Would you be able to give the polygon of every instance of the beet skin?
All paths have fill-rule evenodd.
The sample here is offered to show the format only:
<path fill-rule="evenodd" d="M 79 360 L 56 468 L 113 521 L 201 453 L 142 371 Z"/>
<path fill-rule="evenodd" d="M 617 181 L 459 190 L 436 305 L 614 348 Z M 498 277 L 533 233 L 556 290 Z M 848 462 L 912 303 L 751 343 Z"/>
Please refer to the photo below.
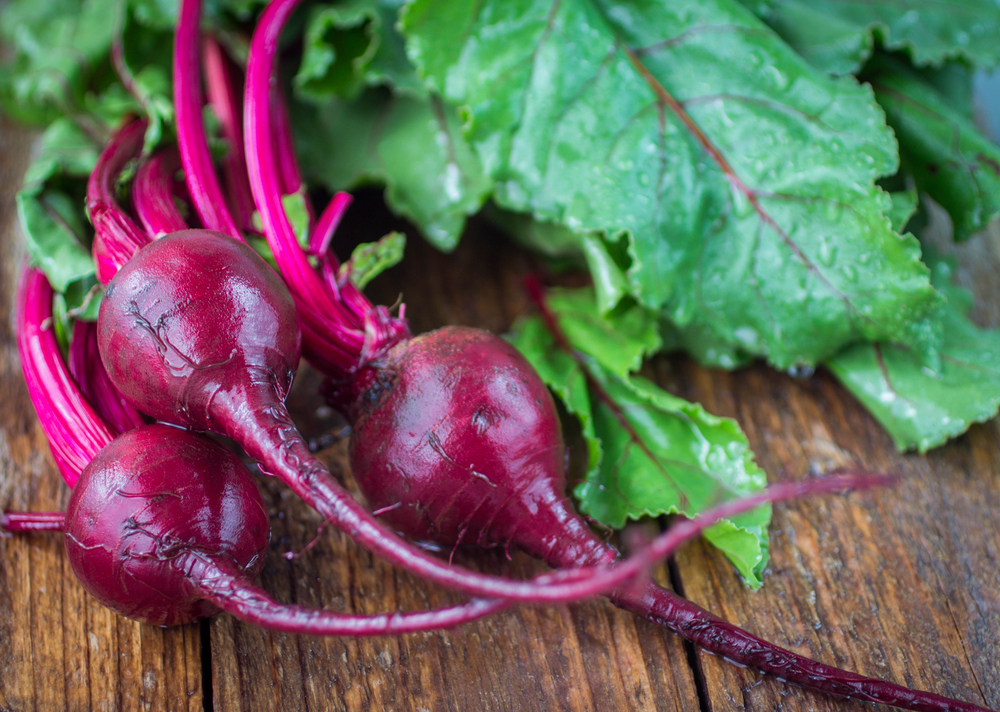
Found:
<path fill-rule="evenodd" d="M 217 613 L 217 607 L 203 599 L 179 563 L 191 552 L 230 562 L 252 581 L 262 568 L 270 534 L 268 514 L 252 476 L 236 455 L 204 436 L 157 423 L 129 431 L 104 447 L 84 470 L 70 500 L 66 515 L 65 545 L 69 561 L 85 589 L 107 607 L 130 618 L 157 625 L 171 625 L 187 623 Z"/>

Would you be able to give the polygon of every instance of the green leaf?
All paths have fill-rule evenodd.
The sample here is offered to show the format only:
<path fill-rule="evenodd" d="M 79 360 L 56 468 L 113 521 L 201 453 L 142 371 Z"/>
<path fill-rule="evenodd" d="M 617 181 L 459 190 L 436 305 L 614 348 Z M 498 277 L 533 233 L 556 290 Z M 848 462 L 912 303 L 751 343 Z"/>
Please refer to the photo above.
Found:
<path fill-rule="evenodd" d="M 570 343 L 615 375 L 624 376 L 639 369 L 645 356 L 657 352 L 662 344 L 657 316 L 634 302 L 623 304 L 611 314 L 601 313 L 596 303 L 593 289 L 566 290 L 554 289 L 547 294 L 547 302 L 557 317 L 559 325 Z"/>
<path fill-rule="evenodd" d="M 916 449 L 922 453 L 964 432 L 974 422 L 983 422 L 995 416 L 1000 406 L 1000 329 L 980 329 L 965 316 L 972 304 L 971 294 L 951 284 L 953 268 L 949 262 L 931 260 L 935 282 L 948 298 L 947 304 L 942 307 L 944 338 L 941 373 L 930 372 L 911 351 L 892 345 L 857 345 L 827 362 L 827 367 L 873 414 L 887 430 L 899 450 Z"/>
<path fill-rule="evenodd" d="M 299 245 L 302 249 L 306 250 L 310 247 L 309 240 L 309 230 L 310 216 L 305 194 L 300 190 L 294 193 L 283 195 L 281 200 L 284 211 L 292 227 Z"/>
<path fill-rule="evenodd" d="M 293 106 L 296 146 L 302 170 L 309 181 L 319 182 L 332 190 L 345 190 L 367 183 L 378 182 L 386 185 L 386 199 L 390 208 L 414 222 L 434 245 L 443 250 L 453 249 L 459 238 L 467 217 L 480 208 L 490 187 L 476 155 L 462 137 L 456 113 L 433 97 L 390 93 L 383 89 L 372 89 L 350 102 L 333 99 L 320 108 L 297 103 Z"/>
<path fill-rule="evenodd" d="M 709 415 L 700 405 L 686 402 L 663 391 L 639 376 L 620 380 L 602 369 L 592 368 L 592 372 L 647 448 L 638 447 L 607 403 L 594 399 L 595 430 L 605 452 L 598 473 L 579 485 L 576 490 L 582 512 L 618 529 L 626 520 L 677 512 L 692 516 L 724 498 L 751 495 L 766 486 L 765 474 L 755 465 L 747 440 L 734 421 Z M 724 550 L 750 585 L 757 588 L 767 555 L 766 528 L 770 518 L 770 506 L 733 518 L 729 527 L 717 527 L 705 533 L 707 539 Z"/>
<path fill-rule="evenodd" d="M 916 65 L 939 65 L 946 60 L 960 59 L 982 67 L 995 67 L 1000 61 L 1000 48 L 996 40 L 1000 30 L 1000 8 L 994 0 L 909 0 L 903 3 L 827 0 L 742 0 L 750 7 L 804 57 L 820 69 L 837 75 L 856 72 L 871 55 L 876 42 L 888 51 L 904 50 Z"/>
<path fill-rule="evenodd" d="M 422 95 L 426 92 L 406 56 L 403 39 L 395 29 L 396 16 L 404 0 L 349 0 L 338 4 L 314 7 L 307 21 L 302 61 L 293 82 L 299 96 L 306 100 L 322 103 L 335 95 L 348 98 L 353 97 L 364 86 L 388 85 L 397 90 Z"/>
<path fill-rule="evenodd" d="M 97 81 L 104 85 L 110 78 L 109 55 L 119 0 L 13 0 L 0 7 L 0 38 L 11 51 L 12 56 L 0 74 L 0 104 L 6 113 L 21 120 L 47 124 L 64 112 L 69 112 L 79 107 L 92 82 Z"/>
<path fill-rule="evenodd" d="M 36 191 L 48 180 L 58 175 L 65 175 L 78 178 L 87 178 L 94 168 L 101 146 L 77 124 L 68 118 L 60 118 L 53 122 L 42 135 L 38 147 L 38 155 L 26 171 L 23 182 L 23 190 Z"/>
<path fill-rule="evenodd" d="M 298 94 L 305 99 L 320 102 L 327 100 L 332 95 L 351 97 L 361 89 L 364 83 L 364 68 L 371 60 L 378 42 L 373 40 L 373 16 L 357 3 L 352 3 L 348 6 L 339 5 L 313 8 L 306 25 L 302 62 L 293 82 Z"/>
<path fill-rule="evenodd" d="M 709 340 L 765 358 L 781 368 L 814 363 L 861 339 L 909 344 L 934 362 L 936 296 L 914 238 L 893 233 L 887 216 L 891 201 L 873 182 L 897 169 L 896 144 L 869 89 L 848 78 L 835 80 L 814 70 L 734 0 L 645 1 L 622 5 L 596 0 L 554 5 L 538 0 L 487 0 L 473 5 L 455 0 L 417 0 L 405 7 L 401 21 L 411 57 L 429 88 L 464 111 L 466 134 L 493 182 L 494 198 L 504 209 L 531 213 L 536 219 L 569 227 L 574 233 L 629 234 L 629 290 L 643 306 L 662 310 L 677 327 L 705 334 Z"/>
<path fill-rule="evenodd" d="M 873 28 L 838 16 L 824 4 L 818 4 L 810 0 L 770 0 L 763 2 L 756 0 L 740 0 L 750 8 L 804 58 L 817 68 L 834 76 L 840 76 L 856 72 L 872 53 L 874 46 Z"/>
<path fill-rule="evenodd" d="M 888 121 L 898 136 L 903 169 L 913 177 L 919 189 L 928 194 L 948 211 L 953 223 L 955 240 L 963 240 L 981 229 L 1000 212 L 1000 148 L 981 134 L 971 120 L 958 111 L 952 110 L 952 103 L 903 64 L 888 57 L 878 56 L 870 64 L 865 76 L 874 88 L 878 100 L 885 109 Z"/>
<path fill-rule="evenodd" d="M 613 528 L 621 528 L 627 520 L 680 512 L 691 516 L 727 497 L 737 497 L 757 492 L 766 485 L 765 475 L 755 464 L 745 437 L 734 421 L 709 415 L 700 406 L 672 396 L 641 377 L 623 375 L 644 351 L 657 343 L 633 308 L 603 318 L 597 311 L 590 290 L 552 292 L 549 302 L 574 349 L 599 354 L 601 361 L 587 357 L 587 369 L 605 395 L 589 386 L 581 363 L 555 345 L 554 339 L 537 316 L 520 322 L 511 338 L 565 405 L 568 412 L 578 417 L 588 446 L 589 471 L 575 491 L 582 512 Z M 767 528 L 771 508 L 765 507 L 715 526 L 704 535 L 730 558 L 750 586 L 757 587 L 767 560 Z M 604 343 L 613 332 L 621 335 L 612 338 L 633 358 L 613 355 L 613 345 Z"/>
<path fill-rule="evenodd" d="M 894 230 L 898 232 L 903 232 L 907 224 L 917 211 L 919 198 L 917 189 L 915 187 L 909 190 L 891 192 L 890 197 L 892 201 L 889 216 Z"/>
<path fill-rule="evenodd" d="M 71 283 L 94 274 L 95 270 L 91 256 L 83 243 L 84 230 L 82 220 L 83 204 L 75 204 L 66 194 L 52 190 L 34 194 L 23 191 L 18 194 L 16 200 L 19 219 L 24 236 L 30 262 L 44 271 L 54 289 L 59 292 L 65 291 Z"/>
<path fill-rule="evenodd" d="M 556 346 L 551 334 L 542 320 L 537 318 L 520 320 L 507 338 L 527 358 L 542 380 L 560 400 L 569 414 L 577 418 L 581 427 L 581 434 L 586 444 L 588 455 L 587 467 L 588 475 L 595 473 L 602 457 L 601 443 L 594 430 L 591 402 L 585 375 L 578 363 L 572 356 Z"/>
<path fill-rule="evenodd" d="M 391 232 L 379 240 L 373 243 L 361 243 L 353 251 L 350 259 L 340 267 L 339 274 L 340 278 L 347 278 L 359 289 L 363 289 L 369 282 L 384 271 L 396 265 L 402 260 L 406 242 L 406 238 L 404 234 L 397 232 Z"/>

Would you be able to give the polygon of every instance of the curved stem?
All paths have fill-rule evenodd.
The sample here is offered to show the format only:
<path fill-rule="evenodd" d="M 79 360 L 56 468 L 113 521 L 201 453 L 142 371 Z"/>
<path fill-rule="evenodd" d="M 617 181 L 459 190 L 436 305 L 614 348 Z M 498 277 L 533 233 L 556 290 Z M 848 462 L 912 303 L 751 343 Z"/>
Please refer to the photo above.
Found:
<path fill-rule="evenodd" d="M 614 604 L 666 628 L 704 649 L 737 663 L 780 678 L 808 689 L 835 696 L 889 705 L 919 712 L 991 712 L 983 707 L 850 672 L 803 657 L 760 638 L 726 621 L 722 620 L 680 596 L 648 582 L 641 588 L 623 591 L 611 597 Z"/>
<path fill-rule="evenodd" d="M 150 237 L 129 217 L 118 203 L 115 194 L 116 183 L 120 174 L 128 163 L 138 157 L 141 151 L 147 122 L 142 119 L 130 119 L 113 136 L 99 157 L 88 181 L 87 194 L 87 208 L 90 219 L 95 229 L 95 236 L 92 248 L 98 279 L 102 284 L 107 284 L 121 266 L 125 264 L 138 249 L 150 242 Z"/>
<path fill-rule="evenodd" d="M 146 424 L 146 419 L 138 410 L 127 401 L 112 383 L 101 360 L 98 347 L 96 323 L 76 319 L 74 324 L 68 362 L 69 371 L 86 401 L 108 425 L 112 433 L 116 435 Z"/>
<path fill-rule="evenodd" d="M 178 563 L 203 596 L 219 608 L 239 619 L 272 630 L 289 633 L 312 635 L 333 635 L 357 637 L 400 634 L 445 629 L 464 624 L 497 612 L 509 606 L 510 602 L 478 599 L 459 605 L 427 611 L 373 615 L 348 614 L 277 602 L 265 591 L 247 580 L 246 575 L 232 564 L 211 558 L 201 553 L 191 552 Z"/>
<path fill-rule="evenodd" d="M 517 581 L 483 574 L 452 565 L 414 546 L 379 521 L 347 492 L 309 451 L 282 405 L 277 404 L 266 386 L 258 393 L 240 392 L 240 402 L 229 402 L 227 393 L 218 395 L 213 405 L 220 409 L 214 421 L 238 423 L 235 429 L 225 434 L 237 441 L 265 472 L 277 477 L 329 522 L 374 554 L 428 580 L 473 596 L 508 599 L 523 602 L 567 602 L 605 593 L 632 580 L 643 577 L 651 564 L 671 553 L 690 531 L 700 531 L 723 517 L 748 510 L 768 502 L 824 492 L 881 485 L 887 479 L 864 474 L 857 474 L 779 485 L 747 498 L 726 503 L 685 524 L 682 535 L 671 532 L 664 533 L 639 554 L 624 561 L 616 561 L 617 553 L 608 546 L 600 546 L 603 557 L 582 562 L 583 568 L 574 567 L 541 576 L 531 581 Z M 231 409 L 224 418 L 221 412 Z M 241 418 L 232 417 L 238 411 Z"/>
<path fill-rule="evenodd" d="M 202 97 L 200 83 L 199 56 L 201 0 L 182 0 L 175 37 L 173 70 L 174 74 L 174 98 L 179 149 L 189 191 L 195 207 L 205 227 L 227 234 L 238 240 L 243 240 L 242 234 L 229 210 L 213 166 L 207 143 L 202 114 Z"/>
<path fill-rule="evenodd" d="M 247 172 L 241 115 L 242 101 L 240 94 L 241 82 L 236 69 L 226 56 L 222 47 L 212 36 L 206 35 L 202 45 L 203 67 L 208 102 L 219 121 L 222 133 L 228 145 L 227 153 L 222 162 L 223 175 L 226 188 L 225 192 L 237 223 L 244 230 L 252 229 L 252 216 L 255 209 Z"/>
<path fill-rule="evenodd" d="M 140 164 L 133 185 L 132 194 L 133 204 L 140 220 L 148 233 L 156 237 L 187 228 L 187 224 L 176 205 L 175 177 L 180 165 L 179 153 L 173 149 L 167 149 L 157 153 Z"/>
<path fill-rule="evenodd" d="M 279 136 L 283 145 L 291 141 L 285 137 L 283 107 L 273 105 L 280 100 L 274 87 L 274 74 L 278 42 L 283 26 L 300 0 L 275 0 L 265 10 L 254 33 L 248 62 L 244 106 L 244 123 L 247 161 L 252 191 L 263 222 L 264 232 L 282 274 L 297 300 L 305 334 L 314 334 L 320 341 L 306 340 L 307 357 L 315 353 L 338 365 L 338 371 L 326 373 L 342 379 L 355 371 L 362 359 L 409 337 L 409 330 L 404 320 L 384 315 L 373 321 L 369 315 L 375 308 L 351 285 L 346 285 L 340 294 L 331 289 L 313 267 L 300 247 L 282 204 L 283 188 L 283 159 L 288 173 L 287 157 L 279 156 L 274 136 Z M 352 359 L 344 361 L 334 349 L 347 353 Z M 291 151 L 292 147 L 288 146 L 280 152 Z"/>
<path fill-rule="evenodd" d="M 52 289 L 43 273 L 36 269 L 28 269 L 23 273 L 17 300 L 17 340 L 21 363 L 29 395 L 35 407 L 41 425 L 48 439 L 53 456 L 64 479 L 70 487 L 74 486 L 86 465 L 114 437 L 109 427 L 90 405 L 80 391 L 64 361 L 52 328 Z"/>
<path fill-rule="evenodd" d="M 310 231 L 314 228 L 316 222 L 314 209 L 308 196 L 304 192 L 304 185 L 296 156 L 291 130 L 291 125 L 286 106 L 279 86 L 275 84 L 272 88 L 271 95 L 271 111 L 274 118 L 275 131 L 273 136 L 276 154 L 278 161 L 278 175 L 280 182 L 282 195 L 286 195 L 302 191 L 309 219 Z"/>

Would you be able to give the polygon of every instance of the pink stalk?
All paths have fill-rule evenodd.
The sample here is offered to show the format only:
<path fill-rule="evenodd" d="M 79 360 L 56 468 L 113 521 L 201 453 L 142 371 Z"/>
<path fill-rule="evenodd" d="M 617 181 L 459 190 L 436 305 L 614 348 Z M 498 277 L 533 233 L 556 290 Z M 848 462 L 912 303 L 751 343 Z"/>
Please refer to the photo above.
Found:
<path fill-rule="evenodd" d="M 226 187 L 226 194 L 237 224 L 244 230 L 253 229 L 252 218 L 255 208 L 247 174 L 241 113 L 242 97 L 240 93 L 242 82 L 236 74 L 237 70 L 228 59 L 219 43 L 212 36 L 205 36 L 203 44 L 203 65 L 208 101 L 220 123 L 222 134 L 228 145 L 228 151 L 222 162 L 223 175 Z"/>
<path fill-rule="evenodd" d="M 336 291 L 310 264 L 298 241 L 280 201 L 285 189 L 281 176 L 290 170 L 286 154 L 291 154 L 290 144 L 277 155 L 274 137 L 286 136 L 288 130 L 283 110 L 275 110 L 273 84 L 278 40 L 282 29 L 299 0 L 277 0 L 270 4 L 259 21 L 253 37 L 247 71 L 244 123 L 247 161 L 252 191 L 262 219 L 265 234 L 282 274 L 297 300 L 306 333 L 313 332 L 323 338 L 324 344 L 311 345 L 310 352 L 324 352 L 327 343 L 348 354 L 346 360 L 338 354 L 325 360 L 337 364 L 337 370 L 328 373 L 345 377 L 356 369 L 363 361 L 410 336 L 405 320 L 390 315 L 385 307 L 374 307 L 351 283 Z M 280 143 L 290 143 L 290 139 L 280 139 Z"/>
<path fill-rule="evenodd" d="M 178 136 L 182 156 L 202 157 L 186 167 L 185 178 L 193 200 L 197 204 L 211 203 L 213 210 L 206 220 L 206 227 L 231 234 L 227 226 L 236 224 L 224 202 L 216 196 L 221 195 L 221 188 L 208 156 L 207 141 L 199 114 L 194 109 L 194 104 L 200 102 L 200 95 L 192 96 L 197 85 L 197 52 L 200 0 L 182 0 L 181 18 L 176 37 L 175 80 L 178 96 Z M 331 369 L 335 372 L 347 372 L 356 365 L 356 357 L 337 340 L 327 337 L 326 323 L 337 323 L 338 304 L 323 298 L 325 293 L 291 287 L 300 316 L 305 313 L 324 315 L 312 320 L 302 319 L 303 349 L 308 359 L 318 366 Z M 311 286 L 321 289 L 323 284 L 299 249 L 293 232 L 281 204 L 281 192 L 276 193 L 277 209 L 284 220 L 292 240 L 291 245 L 302 262 L 294 264 L 306 271 L 312 278 Z M 354 319 L 350 321 L 355 337 L 355 350 L 361 351 L 365 337 L 362 320 Z M 183 111 L 180 107 L 182 100 L 186 107 Z M 287 271 L 282 269 L 283 276 L 287 277 Z"/>
<path fill-rule="evenodd" d="M 64 479 L 71 488 L 75 485 L 84 467 L 114 436 L 109 427 L 95 411 L 80 392 L 64 362 L 52 328 L 52 306 L 53 290 L 41 270 L 30 268 L 23 273 L 17 301 L 18 347 L 28 392 L 38 414 L 41 425 L 49 441 L 52 454 Z"/>
<path fill-rule="evenodd" d="M 63 531 L 65 523 L 65 515 L 61 512 L 5 512 L 0 515 L 0 529 L 12 533 L 21 533 L 47 531 Z"/>
<path fill-rule="evenodd" d="M 140 119 L 133 119 L 126 122 L 114 135 L 100 156 L 88 181 L 87 196 L 87 208 L 90 219 L 95 229 L 95 236 L 92 249 L 99 281 L 106 285 L 121 266 L 125 264 L 138 249 L 150 241 L 149 237 L 124 211 L 117 201 L 115 194 L 116 180 L 126 165 L 141 153 L 147 121 Z"/>
<path fill-rule="evenodd" d="M 345 192 L 337 192 L 330 201 L 317 222 L 310 239 L 310 252 L 313 256 L 324 257 L 329 253 L 332 237 L 353 199 L 351 195 Z M 336 271 L 336 258 L 332 254 L 326 259 L 325 266 L 329 265 Z"/>
<path fill-rule="evenodd" d="M 203 103 L 200 83 L 199 58 L 201 0 L 183 0 L 175 35 L 174 58 L 174 98 L 179 148 L 186 179 L 194 206 L 206 227 L 229 235 L 243 242 L 242 233 L 229 210 L 213 168 L 205 134 L 202 112 Z"/>
<path fill-rule="evenodd" d="M 292 136 L 290 120 L 280 87 L 275 84 L 272 88 L 270 100 L 275 123 L 274 141 L 276 154 L 278 158 L 278 174 L 283 195 L 302 192 L 309 218 L 309 229 L 313 229 L 316 221 L 313 207 L 305 191 L 295 152 L 294 143 Z"/>
<path fill-rule="evenodd" d="M 144 416 L 122 396 L 112 383 L 100 359 L 98 348 L 96 323 L 78 320 L 74 324 L 68 362 L 69 371 L 79 388 L 83 396 L 103 420 L 109 425 L 112 432 L 118 434 L 146 424 Z"/>
<path fill-rule="evenodd" d="M 155 238 L 188 227 L 175 202 L 178 192 L 175 186 L 175 177 L 180 165 L 179 153 L 174 149 L 165 149 L 142 162 L 136 174 L 132 189 L 132 200 L 137 214 L 147 232 Z"/>

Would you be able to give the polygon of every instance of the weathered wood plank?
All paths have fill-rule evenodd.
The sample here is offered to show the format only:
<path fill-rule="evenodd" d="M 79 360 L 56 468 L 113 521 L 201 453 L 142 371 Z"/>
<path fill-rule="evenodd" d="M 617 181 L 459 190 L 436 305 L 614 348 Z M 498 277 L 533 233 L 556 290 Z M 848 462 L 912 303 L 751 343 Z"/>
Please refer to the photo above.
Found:
<path fill-rule="evenodd" d="M 112 614 L 87 595 L 74 579 L 58 536 L 40 535 L 0 538 L 0 708 L 19 712 L 75 710 L 183 710 L 194 712 L 203 710 L 199 626 L 164 629 L 140 625 Z M 23 261 L 23 248 L 14 225 L 14 194 L 28 161 L 32 135 L 0 120 L 0 307 L 0 471 L 0 506 L 6 509 L 49 511 L 64 508 L 69 494 L 49 456 L 48 448 L 22 379 L 13 328 L 13 303 L 18 274 Z"/>

